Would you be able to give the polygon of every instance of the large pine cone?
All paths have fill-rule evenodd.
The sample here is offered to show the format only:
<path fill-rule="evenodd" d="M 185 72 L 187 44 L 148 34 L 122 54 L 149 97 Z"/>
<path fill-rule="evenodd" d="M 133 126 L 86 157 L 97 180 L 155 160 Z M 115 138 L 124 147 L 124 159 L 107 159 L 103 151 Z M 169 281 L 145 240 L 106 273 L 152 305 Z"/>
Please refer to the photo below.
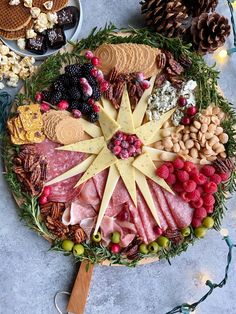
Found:
<path fill-rule="evenodd" d="M 215 11 L 219 1 L 217 0 L 181 0 L 182 2 L 186 7 L 188 11 L 188 14 L 194 17 L 201 15 L 203 13 L 207 13 Z"/>
<path fill-rule="evenodd" d="M 191 31 L 193 42 L 196 50 L 201 53 L 213 52 L 214 51 L 225 43 L 226 39 L 230 33 L 230 26 L 227 18 L 216 13 L 208 14 L 203 12 L 199 17 L 195 17 L 192 22 Z"/>
<path fill-rule="evenodd" d="M 186 31 L 185 22 L 188 17 L 187 10 L 180 0 L 145 0 L 141 2 L 142 7 L 141 9 L 142 13 L 145 17 L 146 23 L 148 26 L 152 26 L 157 32 L 165 36 L 172 37 L 180 36 Z"/>

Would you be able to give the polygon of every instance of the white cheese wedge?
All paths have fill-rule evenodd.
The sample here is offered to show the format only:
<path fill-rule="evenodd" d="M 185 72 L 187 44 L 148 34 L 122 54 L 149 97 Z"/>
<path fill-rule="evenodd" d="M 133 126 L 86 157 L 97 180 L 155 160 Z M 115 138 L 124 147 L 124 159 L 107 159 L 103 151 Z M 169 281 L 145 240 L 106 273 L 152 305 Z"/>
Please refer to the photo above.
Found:
<path fill-rule="evenodd" d="M 97 233 L 100 226 L 103 218 L 105 214 L 106 210 L 108 206 L 113 193 L 115 189 L 117 183 L 120 176 L 118 171 L 115 165 L 112 165 L 109 170 L 109 172 L 105 188 L 101 204 L 99 211 L 97 220 L 94 232 L 95 235 Z"/>
<path fill-rule="evenodd" d="M 105 110 L 104 108 L 100 107 L 99 118 L 99 123 L 102 130 L 102 132 L 106 140 L 110 140 L 116 132 L 120 129 L 120 125 L 111 117 L 109 115 Z"/>
<path fill-rule="evenodd" d="M 83 127 L 84 131 L 92 137 L 94 138 L 102 136 L 102 132 L 100 128 L 96 125 L 82 118 L 80 118 L 80 121 Z"/>
<path fill-rule="evenodd" d="M 81 173 L 85 172 L 92 163 L 94 161 L 95 157 L 96 156 L 92 155 L 86 159 L 82 162 L 74 167 L 68 171 L 57 177 L 51 180 L 45 184 L 47 186 L 52 185 L 59 182 L 63 181 L 76 175 Z"/>
<path fill-rule="evenodd" d="M 96 158 L 91 165 L 85 172 L 75 187 L 76 187 L 85 182 L 94 176 L 112 165 L 117 162 L 117 159 L 107 147 L 104 147 L 97 157 Z"/>
<path fill-rule="evenodd" d="M 163 179 L 159 178 L 156 174 L 156 168 L 150 156 L 147 152 L 145 152 L 135 159 L 133 163 L 133 166 L 146 176 L 165 189 L 171 193 L 174 194 L 173 192 L 167 183 Z"/>
<path fill-rule="evenodd" d="M 176 159 L 177 155 L 176 153 L 169 152 L 162 150 L 161 150 L 146 146 L 143 146 L 143 152 L 147 152 L 153 161 L 174 161 Z"/>
<path fill-rule="evenodd" d="M 155 220 L 160 227 L 160 220 L 158 216 L 156 208 L 153 200 L 152 195 L 149 188 L 147 181 L 145 177 L 140 171 L 136 169 L 135 174 L 136 181 L 139 188 L 150 210 Z"/>
<path fill-rule="evenodd" d="M 111 118 L 116 119 L 117 117 L 117 111 L 111 103 L 110 100 L 106 99 L 103 96 L 101 100 L 102 104 L 102 105 L 104 109 Z"/>
<path fill-rule="evenodd" d="M 106 144 L 104 137 L 99 137 L 97 138 L 91 139 L 89 140 L 81 141 L 77 143 L 72 144 L 56 148 L 56 150 L 71 151 L 76 151 L 86 153 L 94 154 L 98 154 Z"/>
<path fill-rule="evenodd" d="M 152 92 L 156 77 L 157 76 L 153 76 L 150 80 L 150 87 L 146 90 L 145 90 L 136 107 L 133 112 L 133 115 L 134 127 L 137 128 L 141 125 L 145 115 L 148 105 L 148 99 L 150 95 Z"/>
<path fill-rule="evenodd" d="M 135 170 L 132 164 L 134 160 L 134 158 L 129 158 L 124 160 L 120 159 L 117 161 L 116 165 L 122 179 L 133 201 L 135 206 L 137 206 L 136 186 L 135 181 Z"/>
<path fill-rule="evenodd" d="M 151 121 L 146 123 L 142 125 L 136 129 L 136 135 L 139 137 L 143 144 L 148 145 L 153 143 L 157 141 L 156 138 L 157 135 L 155 134 L 159 134 L 159 131 L 165 122 L 171 117 L 175 110 L 175 108 L 162 115 L 158 121 Z"/>
<path fill-rule="evenodd" d="M 135 133 L 133 118 L 128 92 L 126 87 L 125 89 L 122 98 L 121 104 L 120 107 L 118 114 L 117 121 L 121 127 L 121 131 L 126 133 L 133 134 Z"/>

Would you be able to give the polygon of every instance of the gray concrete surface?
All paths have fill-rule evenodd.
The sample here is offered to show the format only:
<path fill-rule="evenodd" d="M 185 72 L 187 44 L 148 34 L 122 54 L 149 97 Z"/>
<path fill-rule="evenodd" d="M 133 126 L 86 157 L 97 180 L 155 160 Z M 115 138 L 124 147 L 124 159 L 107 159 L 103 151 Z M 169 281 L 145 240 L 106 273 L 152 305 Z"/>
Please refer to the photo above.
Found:
<path fill-rule="evenodd" d="M 131 269 L 120 267 L 102 267 L 96 266 L 91 287 L 91 291 L 86 308 L 86 314 L 155 314 L 163 314 L 175 306 L 183 302 L 191 302 L 200 298 L 208 290 L 199 280 L 199 276 L 206 273 L 214 281 L 219 281 L 223 276 L 227 250 L 226 244 L 222 241 L 220 235 L 211 230 L 204 240 L 200 241 L 193 247 L 189 248 L 188 252 L 173 260 L 170 267 L 167 262 L 162 262 Z M 48 252 L 49 246 L 47 242 L 25 227 L 19 220 L 16 206 L 2 176 L 0 176 L 0 314 L 57 314 L 53 304 L 54 294 L 59 290 L 70 290 L 76 275 L 77 268 L 71 259 L 56 253 Z M 142 20 L 139 14 L 139 0 L 134 0 L 83 0 L 84 13 L 85 17 L 81 36 L 86 36 L 93 26 L 104 26 L 105 22 L 113 21 L 117 26 L 140 25 Z M 225 313 L 232 314 L 236 313 L 236 290 L 235 286 L 236 274 L 236 263 L 234 259 L 230 272 L 229 282 L 226 287 L 215 292 L 195 313 L 202 314 L 220 314 Z M 225 94 L 232 102 L 236 103 L 235 75 L 236 71 L 236 53 L 222 69 L 220 84 Z M 235 204 L 236 195 L 228 203 L 229 210 L 224 221 L 224 226 L 229 229 L 231 237 L 236 241 L 236 208 Z M 218 11 L 228 14 L 227 6 L 222 2 Z M 14 94 L 17 90 L 12 88 L 10 93 Z M 61 300 L 61 305 L 65 307 L 65 300 Z M 227 44 L 232 45 L 231 38 Z M 209 63 L 213 60 L 209 58 Z"/>

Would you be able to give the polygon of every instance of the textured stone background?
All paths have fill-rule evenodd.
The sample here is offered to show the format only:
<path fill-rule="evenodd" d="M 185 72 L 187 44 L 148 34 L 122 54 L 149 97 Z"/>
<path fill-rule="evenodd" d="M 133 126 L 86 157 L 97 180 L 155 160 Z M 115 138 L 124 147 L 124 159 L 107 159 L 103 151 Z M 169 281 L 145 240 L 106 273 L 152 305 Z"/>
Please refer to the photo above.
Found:
<path fill-rule="evenodd" d="M 223 275 L 227 250 L 226 244 L 222 241 L 220 235 L 211 230 L 204 240 L 200 241 L 185 253 L 173 260 L 170 267 L 166 261 L 132 269 L 120 267 L 96 267 L 93 278 L 90 295 L 87 303 L 86 314 L 144 314 L 163 314 L 175 306 L 184 302 L 191 302 L 199 299 L 208 289 L 199 281 L 199 277 L 202 273 L 207 274 L 213 280 L 218 282 L 222 279 Z M 53 304 L 54 294 L 59 290 L 66 290 L 70 291 L 78 269 L 71 259 L 48 251 L 49 247 L 48 243 L 26 228 L 19 220 L 17 213 L 17 208 L 2 176 L 0 176 L 0 291 L 0 314 L 57 314 Z M 139 14 L 139 0 L 134 0 L 83 0 L 84 13 L 85 17 L 81 36 L 86 36 L 94 26 L 104 26 L 106 22 L 113 21 L 117 26 L 140 25 L 142 20 Z M 235 280 L 236 264 L 234 260 L 230 273 L 229 283 L 224 289 L 217 291 L 196 311 L 200 314 L 218 314 L 225 313 L 232 314 L 236 313 L 236 295 Z M 232 102 L 236 103 L 235 77 L 236 69 L 236 53 L 222 69 L 220 77 L 220 85 L 226 95 Z M 235 197 L 228 202 L 229 211 L 224 221 L 224 227 L 228 228 L 232 237 L 236 242 L 236 218 Z M 222 13 L 228 14 L 228 8 L 223 0 L 218 10 Z M 10 93 L 15 94 L 18 89 L 12 89 Z M 65 300 L 62 300 L 62 306 L 65 306 Z M 232 39 L 227 44 L 232 45 Z M 212 62 L 211 57 L 208 62 Z"/>

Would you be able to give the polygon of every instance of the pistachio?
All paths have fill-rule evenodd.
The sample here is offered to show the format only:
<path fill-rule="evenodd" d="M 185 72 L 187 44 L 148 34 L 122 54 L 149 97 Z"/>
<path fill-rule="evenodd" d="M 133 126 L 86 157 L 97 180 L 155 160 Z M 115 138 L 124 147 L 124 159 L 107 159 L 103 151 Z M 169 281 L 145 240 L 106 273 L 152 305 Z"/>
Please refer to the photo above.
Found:
<path fill-rule="evenodd" d="M 206 133 L 208 129 L 208 125 L 205 123 L 204 122 L 201 126 L 201 131 L 202 133 Z"/>
<path fill-rule="evenodd" d="M 201 123 L 200 122 L 195 120 L 193 123 L 194 127 L 198 129 L 202 128 L 201 127 Z"/>
<path fill-rule="evenodd" d="M 192 149 L 190 148 L 194 147 L 194 141 L 190 139 L 186 141 L 185 144 L 186 149 Z"/>
<path fill-rule="evenodd" d="M 222 144 L 226 144 L 228 142 L 229 138 L 228 134 L 224 133 L 222 133 L 219 135 L 219 139 Z"/>

